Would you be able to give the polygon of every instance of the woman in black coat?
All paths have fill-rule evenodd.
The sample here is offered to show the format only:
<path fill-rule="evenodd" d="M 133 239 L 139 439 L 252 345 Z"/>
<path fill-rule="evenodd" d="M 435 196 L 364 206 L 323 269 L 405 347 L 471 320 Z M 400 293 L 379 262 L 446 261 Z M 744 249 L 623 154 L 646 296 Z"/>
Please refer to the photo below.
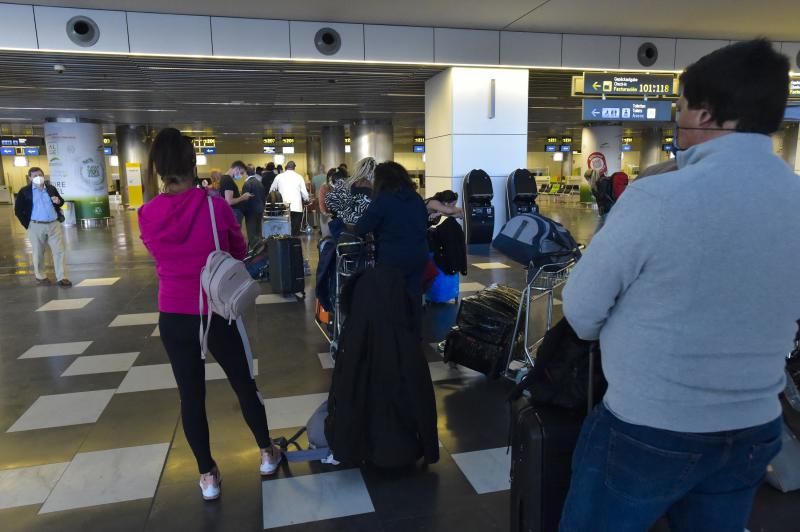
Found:
<path fill-rule="evenodd" d="M 383 162 L 375 168 L 373 200 L 356 225 L 355 230 L 358 235 L 362 236 L 372 232 L 376 242 L 376 264 L 399 268 L 405 276 L 408 293 L 421 302 L 423 272 L 428 259 L 427 228 L 428 213 L 424 202 L 415 190 L 415 186 L 404 167 L 394 162 Z"/>

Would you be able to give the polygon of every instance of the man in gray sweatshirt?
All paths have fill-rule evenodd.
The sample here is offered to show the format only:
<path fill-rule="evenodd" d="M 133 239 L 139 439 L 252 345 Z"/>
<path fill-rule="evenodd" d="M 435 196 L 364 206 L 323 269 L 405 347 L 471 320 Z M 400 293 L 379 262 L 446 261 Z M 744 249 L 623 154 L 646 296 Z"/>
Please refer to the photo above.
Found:
<path fill-rule="evenodd" d="M 565 316 L 582 339 L 600 339 L 603 370 L 610 385 L 603 401 L 586 420 L 573 459 L 573 477 L 561 524 L 561 531 L 644 531 L 665 514 L 673 531 L 743 531 L 747 523 L 754 496 L 769 463 L 780 449 L 781 411 L 778 395 L 784 387 L 785 356 L 790 352 L 800 310 L 800 244 L 800 178 L 774 153 L 769 135 L 780 127 L 787 98 L 789 62 L 764 39 L 733 44 L 701 59 L 682 74 L 682 95 L 677 105 L 678 170 L 631 184 L 610 213 L 605 226 L 595 237 L 571 275 L 563 294 Z"/>

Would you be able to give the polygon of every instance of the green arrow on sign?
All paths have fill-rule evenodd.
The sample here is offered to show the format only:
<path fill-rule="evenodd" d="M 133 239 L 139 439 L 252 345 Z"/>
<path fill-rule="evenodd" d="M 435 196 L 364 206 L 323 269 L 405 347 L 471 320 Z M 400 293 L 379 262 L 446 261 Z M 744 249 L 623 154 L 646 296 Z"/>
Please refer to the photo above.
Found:
<path fill-rule="evenodd" d="M 592 88 L 595 90 L 599 90 L 600 86 L 600 83 L 596 81 L 592 84 Z"/>

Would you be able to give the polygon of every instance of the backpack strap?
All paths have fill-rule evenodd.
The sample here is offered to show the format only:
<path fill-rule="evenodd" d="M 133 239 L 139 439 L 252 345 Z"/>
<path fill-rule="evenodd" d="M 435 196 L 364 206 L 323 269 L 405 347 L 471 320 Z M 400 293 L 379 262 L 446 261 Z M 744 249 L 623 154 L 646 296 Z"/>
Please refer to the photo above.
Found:
<path fill-rule="evenodd" d="M 213 234 L 215 245 L 216 250 L 218 251 L 221 249 L 215 217 L 212 198 L 210 195 L 207 198 L 210 211 L 210 216 Z"/>
<path fill-rule="evenodd" d="M 207 319 L 205 328 L 201 318 L 199 336 L 201 351 L 201 359 L 205 360 L 205 355 L 208 349 L 208 336 L 210 329 L 212 313 L 211 309 L 210 294 L 208 294 L 206 302 L 207 312 Z M 213 236 L 216 250 L 221 251 L 212 198 L 209 194 L 207 197 L 209 207 Z M 201 270 L 199 297 L 199 310 L 201 317 L 203 314 L 203 297 L 202 272 Z"/>

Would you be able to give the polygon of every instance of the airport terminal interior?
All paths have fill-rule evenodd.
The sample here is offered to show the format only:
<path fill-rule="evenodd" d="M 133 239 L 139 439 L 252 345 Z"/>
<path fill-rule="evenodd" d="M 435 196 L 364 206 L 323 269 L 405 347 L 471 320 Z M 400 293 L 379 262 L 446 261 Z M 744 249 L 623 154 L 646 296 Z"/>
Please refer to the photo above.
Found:
<path fill-rule="evenodd" d="M 674 108 L 680 71 L 703 55 L 732 42 L 767 34 L 792 63 L 786 121 L 772 139 L 775 152 L 800 175 L 800 6 L 787 1 L 768 11 L 754 5 L 731 14 L 722 1 L 696 2 L 697 16 L 678 16 L 676 9 L 615 0 L 600 8 L 589 0 L 381 2 L 211 2 L 66 0 L 0 3 L 0 529 L 11 531 L 442 531 L 507 531 L 512 525 L 510 490 L 511 371 L 495 378 L 443 360 L 443 347 L 464 300 L 497 283 L 523 291 L 530 279 L 526 266 L 491 247 L 491 242 L 519 206 L 535 201 L 541 214 L 563 225 L 581 246 L 590 246 L 600 215 L 584 172 L 592 168 L 589 155 L 602 154 L 610 172 L 624 172 L 633 184 L 645 168 L 675 158 Z M 366 155 L 403 164 L 423 199 L 448 189 L 456 191 L 465 213 L 468 273 L 459 277 L 456 299 L 425 302 L 422 317 L 422 347 L 434 386 L 440 456 L 438 463 L 395 469 L 334 465 L 315 461 L 283 461 L 273 478 L 258 475 L 259 452 L 220 364 L 206 360 L 206 400 L 212 451 L 224 478 L 221 498 L 209 502 L 200 497 L 196 462 L 183 431 L 177 385 L 158 330 L 158 281 L 153 260 L 140 237 L 137 208 L 160 192 L 157 177 L 148 173 L 147 154 L 157 132 L 175 127 L 194 142 L 199 180 L 227 170 L 239 159 L 254 170 L 293 162 L 311 192 L 298 235 L 306 268 L 302 292 L 286 294 L 262 278 L 256 303 L 244 317 L 254 354 L 254 377 L 264 400 L 271 436 L 290 438 L 328 397 L 334 366 L 331 326 L 321 323 L 315 293 L 322 223 L 312 178 L 344 163 L 351 172 Z M 38 167 L 65 199 L 63 231 L 70 288 L 57 286 L 48 252 L 49 287 L 36 283 L 31 242 L 13 207 L 32 167 Z M 797 531 L 800 491 L 784 493 L 765 483 L 758 491 L 748 529 L 753 532 Z M 529 344 L 540 339 L 548 310 L 531 312 Z M 471 195 L 470 180 L 485 174 L 490 193 Z M 562 316 L 558 289 L 549 294 L 553 323 Z M 525 169 L 525 195 L 514 179 Z M 309 447 L 305 433 L 296 443 Z M 670 530 L 663 521 L 652 530 Z"/>

